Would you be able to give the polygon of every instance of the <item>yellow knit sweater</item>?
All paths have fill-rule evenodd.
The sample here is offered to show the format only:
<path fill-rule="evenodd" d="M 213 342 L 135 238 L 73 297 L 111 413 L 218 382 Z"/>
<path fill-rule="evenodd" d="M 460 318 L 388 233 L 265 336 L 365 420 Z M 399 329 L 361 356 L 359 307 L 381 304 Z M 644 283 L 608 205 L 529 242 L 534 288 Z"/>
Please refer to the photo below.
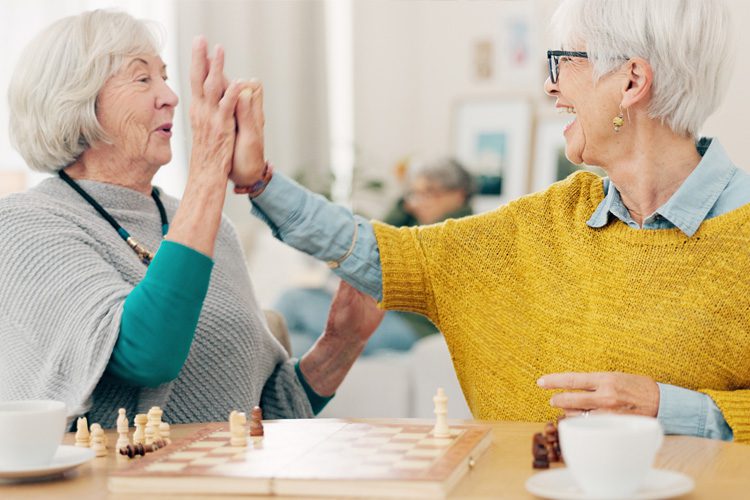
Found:
<path fill-rule="evenodd" d="M 585 224 L 604 196 L 601 179 L 589 173 L 578 173 L 542 192 L 519 199 L 490 213 L 420 228 L 395 228 L 382 224 L 374 224 L 383 270 L 383 307 L 417 312 L 428 316 L 443 332 L 469 407 L 476 418 L 545 421 L 558 414 L 549 404 L 551 393 L 535 386 L 542 374 L 570 371 L 615 371 L 647 375 L 655 380 L 707 393 L 718 404 L 737 441 L 750 442 L 750 223 L 750 204 L 705 222 L 691 239 L 678 230 L 637 230 L 618 222 L 596 230 Z"/>

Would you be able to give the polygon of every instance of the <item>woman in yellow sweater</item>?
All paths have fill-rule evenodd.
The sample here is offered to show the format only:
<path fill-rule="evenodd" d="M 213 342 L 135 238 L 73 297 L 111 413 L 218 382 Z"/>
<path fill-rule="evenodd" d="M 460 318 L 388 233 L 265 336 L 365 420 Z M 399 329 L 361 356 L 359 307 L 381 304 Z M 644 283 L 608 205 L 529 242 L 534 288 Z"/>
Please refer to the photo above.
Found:
<path fill-rule="evenodd" d="M 363 220 L 309 193 L 278 173 L 250 171 L 232 173 L 252 199 L 253 209 L 284 242 L 329 262 L 343 278 L 380 300 L 384 308 L 419 312 L 430 318 L 443 332 L 468 404 L 476 418 L 543 421 L 557 415 L 609 411 L 658 416 L 667 432 L 750 442 L 750 291 L 747 252 L 750 236 L 750 175 L 734 166 L 717 140 L 698 139 L 699 128 L 720 103 L 730 75 L 730 18 L 721 0 L 655 2 L 647 0 L 564 0 L 552 20 L 563 49 L 548 52 L 550 74 L 544 88 L 574 120 L 564 130 L 567 157 L 573 162 L 602 166 L 609 178 L 579 172 L 545 191 L 522 198 L 489 213 L 424 227 L 399 229 Z M 238 115 L 240 134 L 249 132 L 249 116 Z"/>

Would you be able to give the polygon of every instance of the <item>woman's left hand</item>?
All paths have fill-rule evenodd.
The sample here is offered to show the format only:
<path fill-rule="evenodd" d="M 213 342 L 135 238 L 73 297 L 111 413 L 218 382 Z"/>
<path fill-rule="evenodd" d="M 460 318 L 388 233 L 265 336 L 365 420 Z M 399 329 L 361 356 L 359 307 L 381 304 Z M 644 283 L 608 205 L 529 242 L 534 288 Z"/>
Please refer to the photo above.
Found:
<path fill-rule="evenodd" d="M 331 396 L 336 391 L 356 359 L 362 352 L 367 342 L 382 320 L 385 311 L 379 309 L 375 300 L 342 280 L 332 303 L 324 333 L 300 360 L 300 368 L 305 378 L 316 393 L 322 396 Z"/>
<path fill-rule="evenodd" d="M 550 404 L 565 411 L 565 416 L 576 416 L 586 411 L 590 413 L 626 413 L 656 417 L 658 413 L 660 393 L 657 383 L 651 377 L 617 372 L 598 372 L 590 373 L 571 372 L 543 375 L 536 384 L 545 389 L 561 389 L 579 392 L 563 392 L 552 396 Z"/>

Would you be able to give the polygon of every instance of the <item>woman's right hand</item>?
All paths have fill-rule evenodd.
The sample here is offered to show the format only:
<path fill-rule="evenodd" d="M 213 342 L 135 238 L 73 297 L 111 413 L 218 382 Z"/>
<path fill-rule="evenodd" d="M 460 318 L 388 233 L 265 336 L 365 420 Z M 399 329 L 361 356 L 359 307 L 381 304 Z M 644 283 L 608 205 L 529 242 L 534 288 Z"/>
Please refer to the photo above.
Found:
<path fill-rule="evenodd" d="M 237 132 L 232 170 L 229 177 L 235 184 L 235 193 L 242 194 L 258 194 L 263 189 L 270 178 L 271 173 L 266 161 L 264 151 L 264 129 L 265 121 L 263 107 L 263 88 L 261 83 L 255 79 L 245 84 L 238 101 L 236 110 Z"/>
<path fill-rule="evenodd" d="M 193 139 L 190 172 L 222 175 L 225 182 L 232 168 L 236 131 L 235 109 L 245 83 L 235 81 L 226 86 L 224 75 L 224 49 L 217 45 L 214 57 L 209 59 L 207 52 L 207 41 L 203 36 L 196 38 L 193 44 L 190 76 L 192 100 L 190 108 L 190 117 Z"/>

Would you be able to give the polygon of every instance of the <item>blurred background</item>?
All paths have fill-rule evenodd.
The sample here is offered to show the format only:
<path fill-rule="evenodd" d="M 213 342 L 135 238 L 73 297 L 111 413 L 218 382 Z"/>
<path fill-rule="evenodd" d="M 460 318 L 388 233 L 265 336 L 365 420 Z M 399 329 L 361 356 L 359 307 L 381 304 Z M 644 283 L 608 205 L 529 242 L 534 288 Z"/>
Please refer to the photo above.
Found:
<path fill-rule="evenodd" d="M 477 179 L 480 195 L 473 198 L 474 211 L 487 210 L 516 197 L 545 187 L 574 169 L 561 155 L 563 117 L 556 115 L 541 88 L 547 73 L 545 51 L 552 46 L 547 27 L 557 2 L 553 0 L 0 0 L 0 42 L 4 48 L 0 71 L 0 195 L 23 190 L 40 181 L 40 175 L 30 172 L 8 142 L 6 94 L 9 78 L 24 46 L 36 33 L 56 19 L 88 9 L 110 7 L 124 10 L 137 17 L 156 20 L 165 28 L 164 52 L 171 84 L 181 97 L 173 140 L 174 160 L 158 174 L 156 183 L 175 196 L 181 196 L 188 166 L 190 133 L 186 115 L 190 100 L 187 78 L 192 37 L 205 34 L 210 44 L 223 43 L 227 54 L 226 70 L 230 78 L 260 78 L 265 84 L 267 156 L 278 168 L 315 190 L 371 218 L 381 218 L 404 193 L 407 171 L 421 162 L 449 156 L 458 158 Z M 247 255 L 249 269 L 262 305 L 271 307 L 285 288 L 324 280 L 325 270 L 273 240 L 265 227 L 250 216 L 248 199 L 229 195 L 225 211 L 238 227 Z M 740 55 L 729 92 L 720 110 L 705 124 L 704 135 L 719 136 L 738 166 L 750 169 L 750 155 L 745 144 L 750 134 L 750 97 L 744 88 L 750 74 L 750 60 Z M 750 34 L 741 28 L 750 18 L 750 2 L 730 0 L 734 15 L 738 50 L 750 45 Z"/>

